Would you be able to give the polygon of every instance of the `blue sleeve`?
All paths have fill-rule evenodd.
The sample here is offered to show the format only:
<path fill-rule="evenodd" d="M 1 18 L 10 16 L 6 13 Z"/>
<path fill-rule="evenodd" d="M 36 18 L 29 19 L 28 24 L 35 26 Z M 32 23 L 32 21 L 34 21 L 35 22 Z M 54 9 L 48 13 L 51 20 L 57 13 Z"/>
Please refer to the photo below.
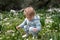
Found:
<path fill-rule="evenodd" d="M 26 19 L 18 26 L 21 27 L 23 28 L 26 23 L 27 20 Z"/>

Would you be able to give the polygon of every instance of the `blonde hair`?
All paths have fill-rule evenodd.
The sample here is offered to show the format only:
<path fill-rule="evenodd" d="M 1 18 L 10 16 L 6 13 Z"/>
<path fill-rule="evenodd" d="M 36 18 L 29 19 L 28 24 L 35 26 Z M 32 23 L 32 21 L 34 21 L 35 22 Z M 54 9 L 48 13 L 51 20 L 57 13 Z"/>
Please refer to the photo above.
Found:
<path fill-rule="evenodd" d="M 24 12 L 25 16 L 26 14 L 31 15 L 35 15 L 35 9 L 34 11 L 33 7 L 28 7 L 24 9 L 25 14 Z"/>

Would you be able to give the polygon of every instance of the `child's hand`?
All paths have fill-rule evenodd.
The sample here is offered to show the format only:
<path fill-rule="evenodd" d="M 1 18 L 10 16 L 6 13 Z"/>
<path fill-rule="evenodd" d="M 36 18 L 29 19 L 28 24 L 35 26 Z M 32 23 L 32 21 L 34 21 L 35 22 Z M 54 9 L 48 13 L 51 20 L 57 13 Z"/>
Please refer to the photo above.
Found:
<path fill-rule="evenodd" d="M 17 31 L 20 27 L 18 26 L 16 27 Z"/>
<path fill-rule="evenodd" d="M 36 32 L 37 32 L 37 28 L 33 28 L 33 31 Z"/>

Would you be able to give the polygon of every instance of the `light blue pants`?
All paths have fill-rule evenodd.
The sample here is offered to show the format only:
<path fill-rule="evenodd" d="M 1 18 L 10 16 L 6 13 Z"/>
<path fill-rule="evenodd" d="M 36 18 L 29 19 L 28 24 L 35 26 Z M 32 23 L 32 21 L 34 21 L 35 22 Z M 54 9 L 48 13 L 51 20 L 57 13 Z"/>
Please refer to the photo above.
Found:
<path fill-rule="evenodd" d="M 35 33 L 33 30 L 34 27 L 30 27 L 26 25 L 25 24 L 24 29 L 27 34 L 32 34 L 33 36 L 37 36 L 37 35 L 40 30 L 40 29 L 37 28 L 37 31 Z"/>

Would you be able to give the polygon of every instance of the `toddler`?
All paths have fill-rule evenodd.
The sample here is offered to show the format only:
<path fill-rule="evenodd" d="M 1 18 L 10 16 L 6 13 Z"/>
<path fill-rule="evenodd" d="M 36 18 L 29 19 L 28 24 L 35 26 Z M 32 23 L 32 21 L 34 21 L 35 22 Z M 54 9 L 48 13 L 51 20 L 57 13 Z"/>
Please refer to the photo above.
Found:
<path fill-rule="evenodd" d="M 22 36 L 24 38 L 29 36 L 29 34 L 32 34 L 33 36 L 33 40 L 36 36 L 37 39 L 38 33 L 41 29 L 40 17 L 37 15 L 36 14 L 34 9 L 32 8 L 34 7 L 28 7 L 24 9 L 24 14 L 26 18 L 25 19 L 20 25 L 16 27 L 17 29 L 21 28 L 25 28 L 24 29 L 26 33 L 26 34 Z"/>

